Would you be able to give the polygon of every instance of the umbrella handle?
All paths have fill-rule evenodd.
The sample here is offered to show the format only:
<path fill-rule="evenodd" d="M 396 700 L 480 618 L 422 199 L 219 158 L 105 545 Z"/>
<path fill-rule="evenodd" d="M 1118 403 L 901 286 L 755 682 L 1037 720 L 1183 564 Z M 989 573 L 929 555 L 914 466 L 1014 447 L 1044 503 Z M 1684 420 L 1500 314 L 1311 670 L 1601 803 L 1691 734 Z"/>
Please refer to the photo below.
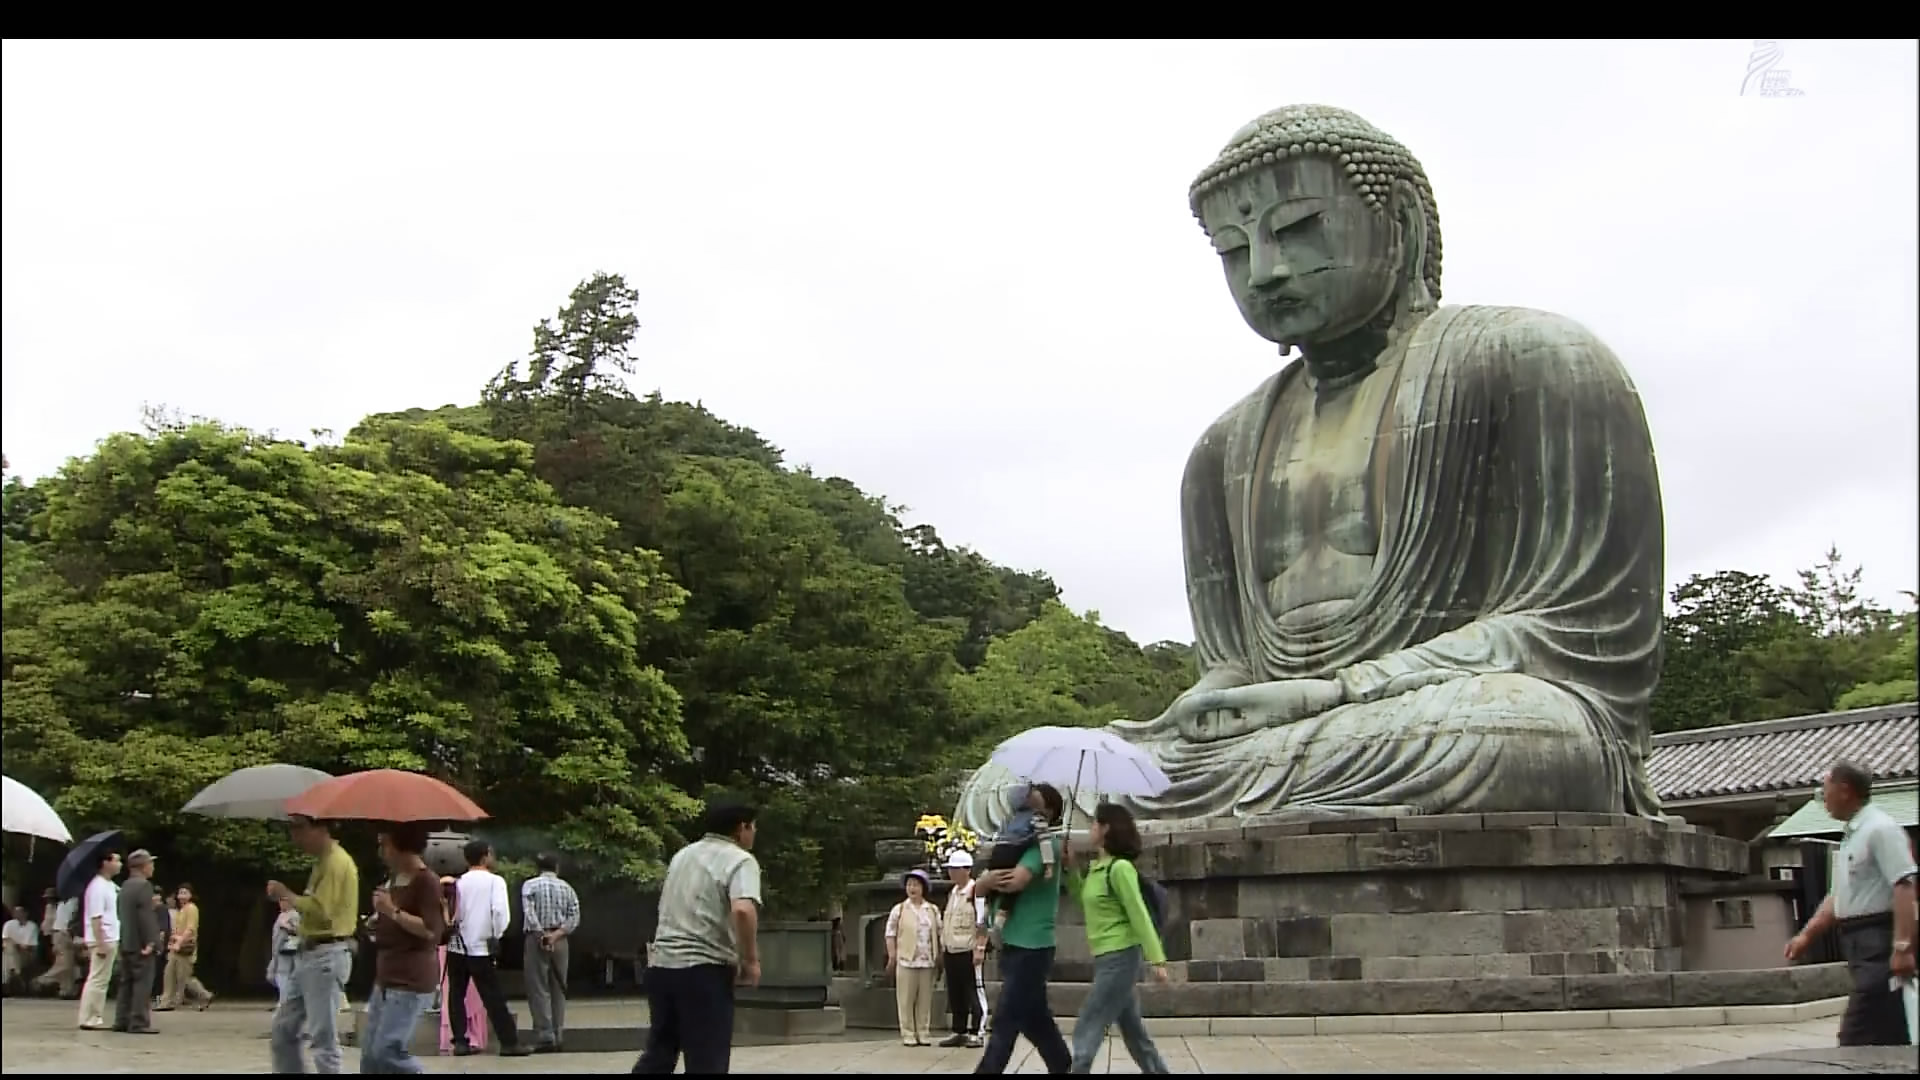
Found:
<path fill-rule="evenodd" d="M 1080 752 L 1076 770 L 1076 776 L 1071 795 L 1067 806 L 1065 827 L 1067 842 L 1070 846 L 1072 828 L 1074 812 L 1077 807 L 1078 797 L 1086 756 L 1086 752 L 1083 748 Z"/>

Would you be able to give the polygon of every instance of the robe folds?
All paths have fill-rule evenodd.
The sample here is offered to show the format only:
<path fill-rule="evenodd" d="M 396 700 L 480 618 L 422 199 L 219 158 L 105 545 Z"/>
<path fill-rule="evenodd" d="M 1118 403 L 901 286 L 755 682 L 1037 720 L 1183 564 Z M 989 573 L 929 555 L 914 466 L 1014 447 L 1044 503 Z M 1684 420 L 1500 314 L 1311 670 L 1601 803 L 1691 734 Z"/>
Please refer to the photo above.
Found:
<path fill-rule="evenodd" d="M 1383 354 L 1379 371 L 1392 382 L 1372 451 L 1370 491 L 1381 533 L 1370 580 L 1354 601 L 1283 623 L 1271 611 L 1258 569 L 1263 446 L 1286 452 L 1287 432 L 1268 430 L 1279 396 L 1306 376 L 1298 359 L 1221 417 L 1195 445 L 1181 487 L 1188 593 L 1202 678 L 1195 692 L 1296 679 L 1335 679 L 1345 702 L 1315 716 L 1205 742 L 1182 737 L 1172 711 L 1152 721 L 1115 723 L 1111 730 L 1150 749 L 1175 783 L 1161 796 L 1125 800 L 1143 817 L 1180 819 L 1254 814 L 1298 808 L 1416 813 L 1567 809 L 1657 816 L 1660 805 L 1646 778 L 1649 703 L 1662 660 L 1663 520 L 1653 447 L 1639 397 L 1618 358 L 1583 326 L 1551 313 L 1510 308 L 1454 306 L 1429 315 Z"/>

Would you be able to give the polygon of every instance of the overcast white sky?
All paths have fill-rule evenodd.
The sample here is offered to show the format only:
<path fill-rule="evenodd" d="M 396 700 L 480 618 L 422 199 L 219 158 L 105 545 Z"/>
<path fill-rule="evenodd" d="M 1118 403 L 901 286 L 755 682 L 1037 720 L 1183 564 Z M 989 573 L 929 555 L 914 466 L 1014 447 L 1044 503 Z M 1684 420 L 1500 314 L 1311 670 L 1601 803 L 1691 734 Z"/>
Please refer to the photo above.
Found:
<path fill-rule="evenodd" d="M 846 476 L 1002 563 L 1050 571 L 1070 602 L 1143 640 L 1189 637 L 1178 534 L 1178 477 L 1193 438 L 1276 365 L 1274 351 L 1242 325 L 1185 199 L 1188 183 L 1238 127 L 1270 107 L 1306 101 L 1353 108 L 1421 156 L 1435 189 L 1445 237 L 1445 300 L 1555 309 L 1588 324 L 1622 356 L 1646 401 L 1663 471 L 1669 580 L 1729 567 L 1786 576 L 1836 542 L 1885 599 L 1916 583 L 1916 55 L 1913 43 L 1784 42 L 1776 68 L 1799 97 L 1741 96 L 1752 40 L 1686 43 L 676 44 L 5 43 L 0 75 L 3 446 L 16 471 L 38 477 L 110 432 L 137 427 L 145 401 L 291 435 L 349 427 L 369 411 L 470 401 L 580 279 L 599 268 L 625 274 L 641 294 L 638 391 L 700 400 L 822 471 Z"/>

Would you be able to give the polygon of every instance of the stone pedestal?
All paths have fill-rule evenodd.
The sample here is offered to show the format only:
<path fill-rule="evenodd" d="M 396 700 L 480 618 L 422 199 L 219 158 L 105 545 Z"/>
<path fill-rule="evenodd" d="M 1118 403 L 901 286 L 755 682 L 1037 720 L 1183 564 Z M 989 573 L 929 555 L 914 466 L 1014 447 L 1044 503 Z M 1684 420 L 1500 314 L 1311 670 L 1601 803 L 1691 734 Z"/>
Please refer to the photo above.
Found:
<path fill-rule="evenodd" d="M 1161 882 L 1171 898 L 1164 935 L 1169 958 L 1184 960 L 1188 982 L 1244 982 L 1448 979 L 1677 971 L 1685 925 L 1681 889 L 1695 883 L 1736 879 L 1747 871 L 1747 845 L 1666 821 L 1603 815 L 1539 813 L 1435 816 L 1301 822 L 1248 820 L 1150 831 L 1138 867 Z"/>
<path fill-rule="evenodd" d="M 1142 1013 L 1154 1017 L 1386 1016 L 1443 1013 L 1525 1013 L 1792 1005 L 1846 994 L 1846 972 L 1838 966 L 1712 971 L 1682 971 L 1687 929 L 1685 896 L 1713 883 L 1737 881 L 1748 872 L 1748 845 L 1670 821 L 1574 813 L 1538 813 L 1311 821 L 1255 819 L 1148 829 L 1139 868 L 1165 886 L 1169 899 L 1164 937 L 1172 984 L 1141 987 Z M 879 977 L 883 915 L 900 896 L 897 880 L 854 887 L 847 912 L 867 911 L 869 975 L 842 995 L 851 1026 L 889 1026 L 893 996 Z M 1063 899 L 1050 999 L 1057 1013 L 1071 1016 L 1084 998 L 1092 967 L 1078 907 Z"/>

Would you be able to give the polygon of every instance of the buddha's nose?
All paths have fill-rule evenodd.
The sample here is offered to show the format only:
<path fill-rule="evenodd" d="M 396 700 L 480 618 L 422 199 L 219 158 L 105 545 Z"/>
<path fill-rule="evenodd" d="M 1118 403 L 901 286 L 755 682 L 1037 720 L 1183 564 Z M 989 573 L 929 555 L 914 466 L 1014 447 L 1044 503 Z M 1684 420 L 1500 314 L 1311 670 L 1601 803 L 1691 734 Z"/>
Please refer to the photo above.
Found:
<path fill-rule="evenodd" d="M 1265 291 L 1278 288 L 1290 280 L 1293 274 L 1287 260 L 1277 252 L 1270 252 L 1263 255 L 1256 253 L 1250 265 L 1250 286 L 1257 290 Z"/>

